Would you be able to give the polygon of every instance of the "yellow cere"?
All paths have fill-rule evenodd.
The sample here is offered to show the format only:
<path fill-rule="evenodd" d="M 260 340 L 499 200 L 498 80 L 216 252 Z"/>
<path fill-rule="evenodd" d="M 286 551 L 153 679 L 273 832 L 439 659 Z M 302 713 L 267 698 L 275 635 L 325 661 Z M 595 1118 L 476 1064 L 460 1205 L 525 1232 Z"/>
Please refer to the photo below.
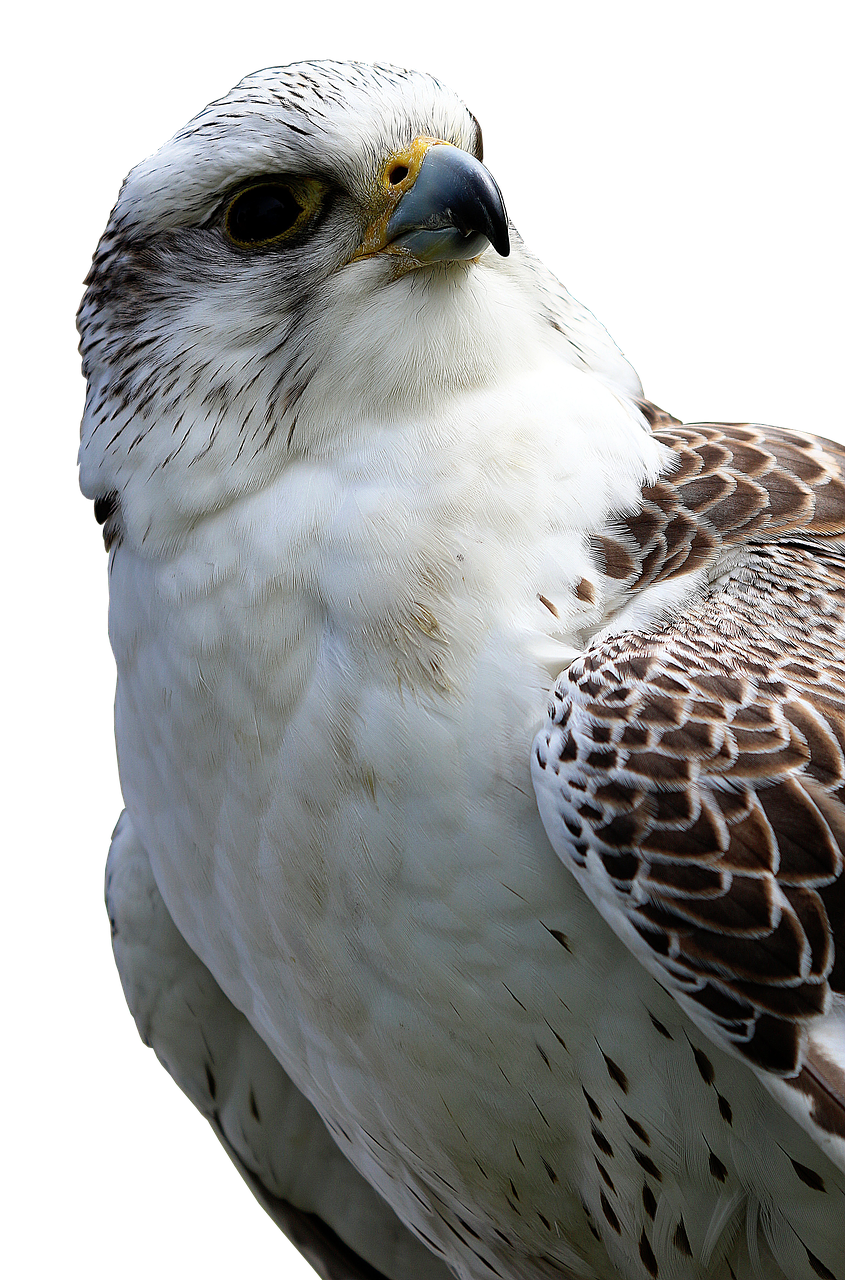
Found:
<path fill-rule="evenodd" d="M 368 225 L 359 247 L 353 256 L 353 261 L 382 252 L 393 253 L 406 252 L 400 247 L 394 247 L 386 243 L 387 225 L 402 195 L 413 186 L 429 148 L 434 145 L 454 146 L 443 140 L 420 134 L 408 147 L 392 154 L 383 168 L 378 193 L 375 200 L 376 210 L 374 220 Z"/>

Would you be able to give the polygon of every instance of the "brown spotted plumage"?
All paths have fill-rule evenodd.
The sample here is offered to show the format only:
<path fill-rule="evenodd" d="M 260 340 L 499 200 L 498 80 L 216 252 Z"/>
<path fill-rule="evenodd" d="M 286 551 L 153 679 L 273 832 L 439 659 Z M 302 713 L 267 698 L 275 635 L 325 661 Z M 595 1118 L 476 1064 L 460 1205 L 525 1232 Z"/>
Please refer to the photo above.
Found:
<path fill-rule="evenodd" d="M 605 574 L 629 592 L 717 563 L 727 551 L 754 541 L 780 540 L 805 533 L 830 539 L 845 536 L 845 449 L 831 442 L 774 428 L 735 424 L 699 424 L 683 426 L 652 406 L 648 416 L 656 422 L 655 435 L 677 458 L 656 483 L 643 489 L 641 509 L 617 518 L 594 541 L 597 561 Z"/>
<path fill-rule="evenodd" d="M 615 516 L 592 544 L 618 617 L 631 599 L 656 599 L 654 623 L 636 630 L 611 622 L 557 681 L 547 726 L 535 743 L 534 774 L 543 817 L 553 843 L 616 929 L 713 1039 L 806 1097 L 812 1127 L 845 1138 L 845 1075 L 817 1031 L 835 1024 L 845 979 L 845 449 L 828 441 L 765 427 L 722 424 L 680 425 L 652 405 L 643 407 L 658 439 L 672 452 L 659 480 L 643 489 L 640 508 Z M 690 589 L 683 603 L 660 614 L 657 588 L 686 574 Z"/>

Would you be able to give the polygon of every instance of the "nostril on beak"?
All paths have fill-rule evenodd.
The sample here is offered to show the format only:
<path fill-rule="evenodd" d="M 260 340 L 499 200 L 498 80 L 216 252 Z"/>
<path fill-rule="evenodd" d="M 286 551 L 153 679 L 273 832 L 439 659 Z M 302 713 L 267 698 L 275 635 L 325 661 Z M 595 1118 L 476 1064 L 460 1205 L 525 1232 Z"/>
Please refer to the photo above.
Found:
<path fill-rule="evenodd" d="M 402 182 L 408 176 L 409 170 L 407 166 L 400 163 L 392 167 L 388 173 L 388 180 L 391 185 L 396 185 Z"/>

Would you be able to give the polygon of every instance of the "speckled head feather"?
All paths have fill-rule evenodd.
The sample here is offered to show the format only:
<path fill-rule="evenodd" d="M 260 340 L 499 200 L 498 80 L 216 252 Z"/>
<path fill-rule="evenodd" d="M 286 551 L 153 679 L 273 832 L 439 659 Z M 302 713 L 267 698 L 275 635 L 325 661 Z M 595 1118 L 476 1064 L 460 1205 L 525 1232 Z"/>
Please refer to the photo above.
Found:
<path fill-rule="evenodd" d="M 483 159 L 481 127 L 459 98 L 432 76 L 396 67 L 326 61 L 263 69 L 242 79 L 228 94 L 205 107 L 166 144 L 129 174 L 113 213 L 111 226 L 126 229 L 154 224 L 157 230 L 200 224 L 213 215 L 223 191 L 247 179 L 265 174 L 294 172 L 326 177 L 363 199 L 367 198 L 369 167 L 376 168 L 384 156 L 407 145 L 418 132 L 446 140 Z"/>

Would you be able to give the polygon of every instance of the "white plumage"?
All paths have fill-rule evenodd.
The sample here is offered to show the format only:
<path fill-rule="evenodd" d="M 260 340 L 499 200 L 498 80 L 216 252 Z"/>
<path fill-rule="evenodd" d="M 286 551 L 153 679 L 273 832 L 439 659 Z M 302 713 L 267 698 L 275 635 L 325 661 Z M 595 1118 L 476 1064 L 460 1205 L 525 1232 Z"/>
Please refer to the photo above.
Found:
<path fill-rule="evenodd" d="M 509 257 L 502 199 L 480 160 L 480 129 L 460 102 L 430 77 L 391 69 L 319 62 L 256 74 L 206 109 L 127 179 L 95 258 L 79 320 L 88 389 L 80 471 L 110 544 L 110 633 L 118 668 L 116 729 L 125 807 L 110 853 L 108 895 L 123 986 L 142 1033 L 218 1132 L 260 1198 L 326 1277 L 463 1277 L 844 1277 L 842 1105 L 842 862 L 835 819 L 843 742 L 826 711 L 772 713 L 771 771 L 737 772 L 759 754 L 737 709 L 719 741 L 730 794 L 749 791 L 748 812 L 719 817 L 702 888 L 685 861 L 711 788 L 709 755 L 694 778 L 667 781 L 656 762 L 673 758 L 667 733 L 640 757 L 606 756 L 599 685 L 585 685 L 584 742 L 543 723 L 552 682 L 622 634 L 632 731 L 654 723 L 659 700 L 641 666 L 672 621 L 690 628 L 703 601 L 716 601 L 727 629 L 738 626 L 737 581 L 769 582 L 753 558 L 788 536 L 833 565 L 822 589 L 835 594 L 845 513 L 836 447 L 733 435 L 683 435 L 644 400 L 638 379 L 600 325 L 530 256 L 511 227 Z M 661 980 L 658 931 L 683 897 L 683 936 L 739 936 L 737 966 L 686 957 L 693 1021 L 615 936 L 564 866 L 568 860 L 591 896 L 646 904 L 635 946 Z M 803 787 L 831 838 L 829 853 L 799 867 L 792 814 L 771 828 L 779 862 L 745 875 L 733 835 L 758 800 Z M 599 801 L 660 820 L 661 795 L 696 795 L 671 856 L 673 884 L 649 863 L 650 826 L 639 844 L 598 823 Z M 771 689 L 758 671 L 743 702 L 721 666 L 725 703 L 757 716 Z M 790 646 L 822 616 L 806 569 L 800 622 L 778 631 Z M 740 1031 L 731 1000 L 761 1009 L 766 1037 Z M 784 592 L 775 573 L 758 616 L 782 618 Z M 773 997 L 761 947 L 786 969 Z M 666 723 L 685 728 L 694 696 L 686 694 Z M 826 642 L 833 670 L 843 645 L 837 619 Z M 543 823 L 531 787 L 532 741 L 540 729 L 536 775 Z M 626 942 L 632 925 L 616 907 L 604 913 Z M 702 924 L 703 900 L 725 908 Z"/>

